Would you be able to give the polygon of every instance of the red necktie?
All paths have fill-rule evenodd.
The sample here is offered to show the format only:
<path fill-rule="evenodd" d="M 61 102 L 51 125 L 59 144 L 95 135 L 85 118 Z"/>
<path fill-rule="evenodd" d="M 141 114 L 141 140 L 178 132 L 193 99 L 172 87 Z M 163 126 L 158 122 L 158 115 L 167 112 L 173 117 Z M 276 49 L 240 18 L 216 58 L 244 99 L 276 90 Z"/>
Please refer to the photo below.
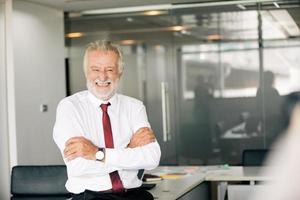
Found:
<path fill-rule="evenodd" d="M 101 104 L 100 106 L 103 112 L 102 119 L 104 135 L 105 140 L 105 144 L 106 148 L 114 148 L 114 145 L 112 132 L 110 120 L 109 116 L 107 112 L 107 109 L 110 104 L 111 103 L 106 103 L 108 104 Z M 118 173 L 118 171 L 114 171 L 109 174 L 111 179 L 112 184 L 112 188 L 113 192 L 120 192 L 124 190 L 124 188 L 122 182 Z"/>

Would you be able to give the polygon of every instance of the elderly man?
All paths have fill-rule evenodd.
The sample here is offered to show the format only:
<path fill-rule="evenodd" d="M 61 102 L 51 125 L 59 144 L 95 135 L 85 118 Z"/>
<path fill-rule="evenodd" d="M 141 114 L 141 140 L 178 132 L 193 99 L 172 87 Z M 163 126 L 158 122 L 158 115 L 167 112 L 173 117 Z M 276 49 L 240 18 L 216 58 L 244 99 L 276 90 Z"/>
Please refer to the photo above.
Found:
<path fill-rule="evenodd" d="M 86 49 L 84 57 L 84 72 L 86 77 L 88 90 L 79 92 L 71 96 L 65 98 L 58 104 L 56 119 L 53 134 L 54 139 L 62 154 L 67 167 L 68 177 L 66 185 L 67 190 L 74 194 L 72 199 L 141 199 L 145 200 L 153 198 L 151 194 L 139 188 L 142 183 L 137 174 L 139 169 L 154 169 L 159 163 L 161 154 L 159 145 L 157 142 L 148 122 L 145 108 L 142 102 L 136 99 L 116 93 L 123 69 L 122 55 L 119 48 L 115 45 L 108 41 L 96 41 L 89 44 Z"/>

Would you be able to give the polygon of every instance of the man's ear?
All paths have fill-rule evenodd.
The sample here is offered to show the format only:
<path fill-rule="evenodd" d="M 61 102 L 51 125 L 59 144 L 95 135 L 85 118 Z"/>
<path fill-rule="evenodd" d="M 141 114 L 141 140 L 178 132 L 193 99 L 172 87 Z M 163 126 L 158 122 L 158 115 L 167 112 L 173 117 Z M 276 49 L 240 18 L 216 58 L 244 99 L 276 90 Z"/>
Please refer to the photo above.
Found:
<path fill-rule="evenodd" d="M 123 71 L 119 73 L 119 78 L 120 80 L 123 74 Z"/>

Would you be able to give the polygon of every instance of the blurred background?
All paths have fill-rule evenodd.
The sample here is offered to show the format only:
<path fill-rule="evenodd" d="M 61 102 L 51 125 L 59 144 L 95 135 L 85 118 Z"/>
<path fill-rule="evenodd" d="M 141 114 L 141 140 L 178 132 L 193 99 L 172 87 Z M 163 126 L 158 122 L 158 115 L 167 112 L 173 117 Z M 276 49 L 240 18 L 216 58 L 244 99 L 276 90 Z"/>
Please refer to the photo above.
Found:
<path fill-rule="evenodd" d="M 141 99 L 145 103 L 152 127 L 156 133 L 163 150 L 162 164 L 216 164 L 220 163 L 237 164 L 241 163 L 241 155 L 244 149 L 268 148 L 281 132 L 284 121 L 281 117 L 280 106 L 285 95 L 300 89 L 300 43 L 299 36 L 300 12 L 299 1 L 235 1 L 207 1 L 200 3 L 188 3 L 188 1 L 179 1 L 170 6 L 158 4 L 155 9 L 130 12 L 119 12 L 112 10 L 108 13 L 103 10 L 97 10 L 82 12 L 65 12 L 65 25 L 68 71 L 68 94 L 72 94 L 85 88 L 85 81 L 82 71 L 82 52 L 87 42 L 97 39 L 108 38 L 117 42 L 122 46 L 125 56 L 125 71 L 120 89 L 122 93 Z"/>
<path fill-rule="evenodd" d="M 56 164 L 63 163 L 59 152 L 52 139 L 52 128 L 54 123 L 57 103 L 64 97 L 85 89 L 85 80 L 82 68 L 84 50 L 87 43 L 95 40 L 108 38 L 121 45 L 124 55 L 125 69 L 119 91 L 124 94 L 143 100 L 146 107 L 149 120 L 162 149 L 161 165 L 204 165 L 224 164 L 237 165 L 241 163 L 243 149 L 268 149 L 273 142 L 283 131 L 286 121 L 281 112 L 281 104 L 288 93 L 300 91 L 300 0 L 234 0 L 230 1 L 194 0 L 114 0 L 0 0 L 0 124 L 1 160 L 5 163 L 3 167 L 2 180 L 8 180 L 7 172 L 11 166 L 25 164 Z"/>

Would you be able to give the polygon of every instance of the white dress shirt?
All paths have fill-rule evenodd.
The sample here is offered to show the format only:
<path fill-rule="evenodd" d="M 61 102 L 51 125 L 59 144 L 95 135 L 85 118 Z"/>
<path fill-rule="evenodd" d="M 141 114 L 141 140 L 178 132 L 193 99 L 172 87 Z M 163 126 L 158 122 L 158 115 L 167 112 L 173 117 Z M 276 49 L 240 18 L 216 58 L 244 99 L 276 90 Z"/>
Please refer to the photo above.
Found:
<path fill-rule="evenodd" d="M 132 136 L 139 128 L 146 127 L 150 127 L 147 117 L 145 108 L 142 102 L 133 98 L 119 94 L 115 94 L 109 101 L 111 105 L 108 108 L 108 114 L 110 118 L 114 143 L 114 148 L 107 148 L 105 151 L 105 162 L 90 160 L 79 157 L 71 161 L 64 160 L 67 166 L 68 178 L 66 185 L 67 190 L 72 193 L 78 194 L 86 190 L 98 191 L 109 190 L 112 186 L 109 173 L 117 170 L 125 188 L 133 188 L 138 187 L 143 183 L 137 177 L 138 169 L 152 169 L 158 166 L 161 154 L 159 145 L 156 141 L 140 147 L 132 148 L 127 148 Z M 102 121 L 102 112 L 100 105 L 108 102 L 103 102 L 88 91 L 83 91 L 65 98 L 58 104 L 56 119 L 53 132 L 53 137 L 62 154 L 67 140 L 75 136 L 83 136 L 99 147 L 105 147 L 105 144 Z"/>

